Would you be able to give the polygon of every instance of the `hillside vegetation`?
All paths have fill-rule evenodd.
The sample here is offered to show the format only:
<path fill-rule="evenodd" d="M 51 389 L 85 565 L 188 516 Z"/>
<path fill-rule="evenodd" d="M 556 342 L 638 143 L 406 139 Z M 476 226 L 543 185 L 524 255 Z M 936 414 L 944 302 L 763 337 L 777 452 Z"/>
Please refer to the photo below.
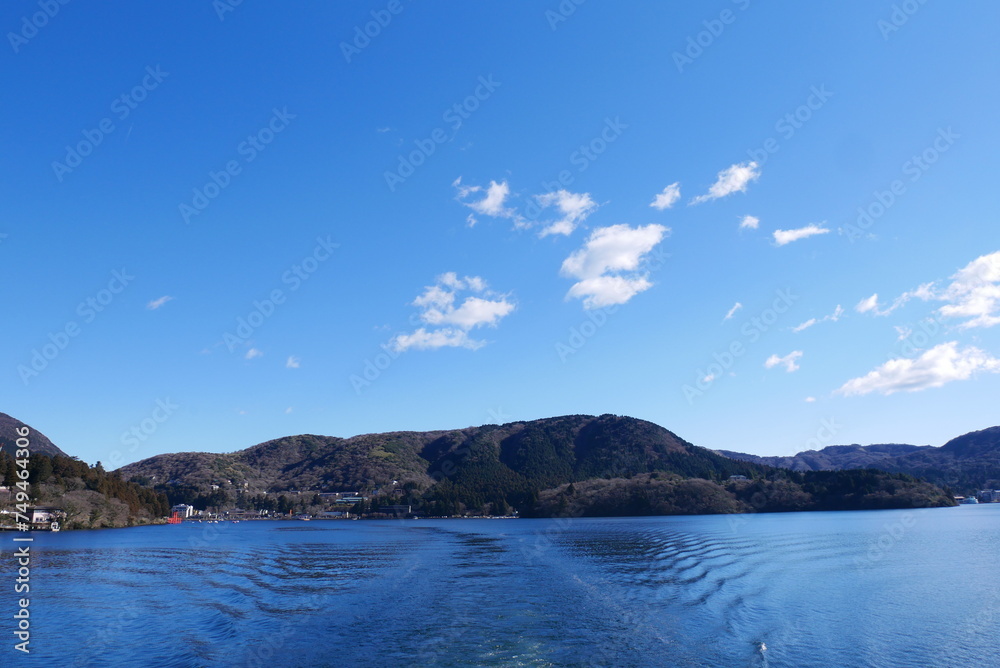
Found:
<path fill-rule="evenodd" d="M 93 467 L 73 458 L 59 455 L 32 454 L 28 464 L 30 505 L 55 506 L 67 513 L 63 524 L 65 528 L 85 528 L 122 527 L 153 522 L 169 513 L 166 496 L 134 483 L 124 481 L 118 473 L 106 473 L 99 463 Z M 0 481 L 12 491 L 0 496 L 0 506 L 8 510 L 15 510 L 19 466 L 3 451 L 0 455 Z M 14 517 L 6 515 L 12 522 Z"/>
<path fill-rule="evenodd" d="M 950 488 L 957 493 L 970 494 L 982 489 L 1000 489 L 1000 426 L 960 435 L 940 447 L 907 445 L 903 444 L 830 446 L 817 451 L 805 451 L 791 457 L 763 457 L 728 451 L 717 452 L 733 459 L 766 465 L 783 467 L 798 471 L 839 470 L 861 468 L 875 468 L 891 472 L 904 473 L 924 479 L 940 486 Z"/>
<path fill-rule="evenodd" d="M 747 476 L 769 500 L 754 510 L 904 507 L 953 504 L 949 496 L 933 486 L 880 472 L 838 473 L 804 479 L 802 474 L 729 458 L 692 444 L 654 423 L 627 417 L 576 415 L 447 431 L 370 434 L 346 439 L 313 435 L 289 436 L 229 454 L 185 453 L 158 456 L 121 468 L 122 477 L 164 493 L 171 503 L 193 503 L 196 508 L 307 508 L 317 503 L 316 493 L 357 491 L 374 498 L 355 510 L 376 511 L 385 504 L 409 504 L 429 515 L 522 513 L 540 515 L 562 512 L 572 503 L 588 507 L 585 512 L 610 515 L 745 511 L 749 506 L 739 485 L 730 485 L 729 476 Z M 578 498 L 561 500 L 572 482 Z"/>

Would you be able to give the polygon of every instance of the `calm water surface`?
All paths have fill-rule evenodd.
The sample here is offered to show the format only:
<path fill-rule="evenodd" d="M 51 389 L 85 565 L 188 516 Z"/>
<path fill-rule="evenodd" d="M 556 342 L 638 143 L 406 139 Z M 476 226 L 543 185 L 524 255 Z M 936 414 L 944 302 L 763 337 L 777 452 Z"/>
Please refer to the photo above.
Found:
<path fill-rule="evenodd" d="M 4 622 L 0 666 L 220 666 L 744 666 L 835 667 L 1000 666 L 1000 505 L 913 511 L 640 518 L 630 519 L 251 522 L 36 534 L 31 586 L 32 654 L 26 658 L 13 651 L 12 621 Z M 13 585 L 12 534 L 0 534 L 2 571 Z M 14 596 L 2 597 L 2 619 L 11 620 Z"/>

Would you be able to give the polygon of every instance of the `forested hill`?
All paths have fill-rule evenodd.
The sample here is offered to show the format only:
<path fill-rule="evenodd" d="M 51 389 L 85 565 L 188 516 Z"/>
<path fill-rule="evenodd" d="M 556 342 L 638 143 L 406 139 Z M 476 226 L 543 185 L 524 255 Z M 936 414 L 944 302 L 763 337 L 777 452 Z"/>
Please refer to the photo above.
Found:
<path fill-rule="evenodd" d="M 270 494 L 357 491 L 374 498 L 369 508 L 376 509 L 379 503 L 410 503 L 435 516 L 469 512 L 503 514 L 515 508 L 523 513 L 544 512 L 540 501 L 548 490 L 590 480 L 629 480 L 651 473 L 672 479 L 699 479 L 718 488 L 732 476 L 745 476 L 753 480 L 783 480 L 800 491 L 804 481 L 789 479 L 790 472 L 728 458 L 689 443 L 659 425 L 630 417 L 575 415 L 446 431 L 371 434 L 349 438 L 308 435 L 285 437 L 230 454 L 184 453 L 157 456 L 119 469 L 122 477 L 166 493 L 172 503 L 187 502 L 204 507 L 262 507 Z M 840 484 L 856 478 L 834 475 L 834 483 L 823 486 L 843 494 L 863 493 L 858 487 L 885 492 L 877 507 L 909 507 L 913 505 L 947 505 L 951 501 L 936 488 L 895 476 L 896 483 L 882 485 L 871 482 Z M 706 512 L 726 512 L 725 506 L 706 506 L 689 494 L 691 508 L 704 508 Z M 746 509 L 739 501 L 730 508 Z"/>
<path fill-rule="evenodd" d="M 886 471 L 904 473 L 923 478 L 938 485 L 951 487 L 956 493 L 970 494 L 982 489 L 1000 489 L 1000 426 L 972 432 L 953 439 L 939 447 L 897 444 L 879 445 L 850 445 L 830 446 L 817 451 L 805 451 L 790 457 L 764 457 L 722 450 L 717 452 L 733 459 L 801 471 L 836 470 L 864 468 L 875 468 Z"/>
<path fill-rule="evenodd" d="M 63 511 L 62 523 L 65 528 L 82 529 L 129 526 L 154 522 L 168 514 L 169 508 L 165 495 L 124 480 L 117 473 L 104 471 L 100 464 L 90 466 L 76 459 L 61 455 L 31 454 L 25 469 L 4 451 L 0 451 L 0 483 L 10 491 L 0 495 L 0 509 L 8 511 L 0 520 L 0 525 L 10 528 L 18 502 L 17 493 L 27 492 L 30 506 L 55 506 Z M 28 476 L 25 480 L 18 473 L 27 469 Z"/>
<path fill-rule="evenodd" d="M 425 487 L 445 477 L 459 483 L 470 478 L 516 487 L 543 487 L 594 477 L 628 477 L 642 472 L 669 471 L 688 477 L 703 476 L 716 477 L 750 473 L 754 466 L 732 460 L 693 445 L 653 423 L 626 417 L 576 415 L 446 431 L 382 433 L 343 438 L 309 435 L 292 436 L 271 441 L 231 454 L 183 453 L 156 456 L 119 469 L 124 478 L 157 485 L 169 483 L 204 490 L 214 484 L 255 492 L 298 490 L 336 491 L 345 490 L 376 490 L 397 481 L 407 481 Z"/>
<path fill-rule="evenodd" d="M 20 435 L 17 431 L 19 428 L 28 427 L 29 431 L 28 436 L 29 448 L 32 453 L 53 456 L 59 455 L 66 456 L 64 452 L 57 447 L 43 434 L 20 421 L 4 413 L 0 413 L 0 449 L 11 457 L 15 457 L 16 442 Z"/>

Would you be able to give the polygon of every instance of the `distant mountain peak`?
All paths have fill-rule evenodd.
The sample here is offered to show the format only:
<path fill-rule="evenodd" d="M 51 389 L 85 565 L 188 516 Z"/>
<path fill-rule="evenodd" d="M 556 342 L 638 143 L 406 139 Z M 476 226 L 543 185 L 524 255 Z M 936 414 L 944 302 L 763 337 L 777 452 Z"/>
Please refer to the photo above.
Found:
<path fill-rule="evenodd" d="M 42 433 L 10 415 L 0 412 L 0 448 L 13 458 L 16 450 L 16 441 L 19 437 L 17 429 L 27 426 L 29 430 L 29 437 L 30 449 L 33 454 L 43 454 L 51 456 L 69 456 L 56 446 Z"/>

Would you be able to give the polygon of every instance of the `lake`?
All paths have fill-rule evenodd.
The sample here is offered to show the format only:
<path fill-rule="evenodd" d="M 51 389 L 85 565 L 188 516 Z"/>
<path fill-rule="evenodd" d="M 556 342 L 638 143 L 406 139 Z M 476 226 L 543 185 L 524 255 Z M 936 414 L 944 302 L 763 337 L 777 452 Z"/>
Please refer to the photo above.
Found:
<path fill-rule="evenodd" d="M 738 666 L 851 667 L 1000 666 L 1000 504 L 910 511 L 842 512 L 680 517 L 528 520 L 267 521 L 34 534 L 31 586 L 31 656 L 14 651 L 14 595 L 5 583 L 3 666 L 395 666 Z M 13 588 L 12 533 L 5 533 L 1 562 Z"/>

